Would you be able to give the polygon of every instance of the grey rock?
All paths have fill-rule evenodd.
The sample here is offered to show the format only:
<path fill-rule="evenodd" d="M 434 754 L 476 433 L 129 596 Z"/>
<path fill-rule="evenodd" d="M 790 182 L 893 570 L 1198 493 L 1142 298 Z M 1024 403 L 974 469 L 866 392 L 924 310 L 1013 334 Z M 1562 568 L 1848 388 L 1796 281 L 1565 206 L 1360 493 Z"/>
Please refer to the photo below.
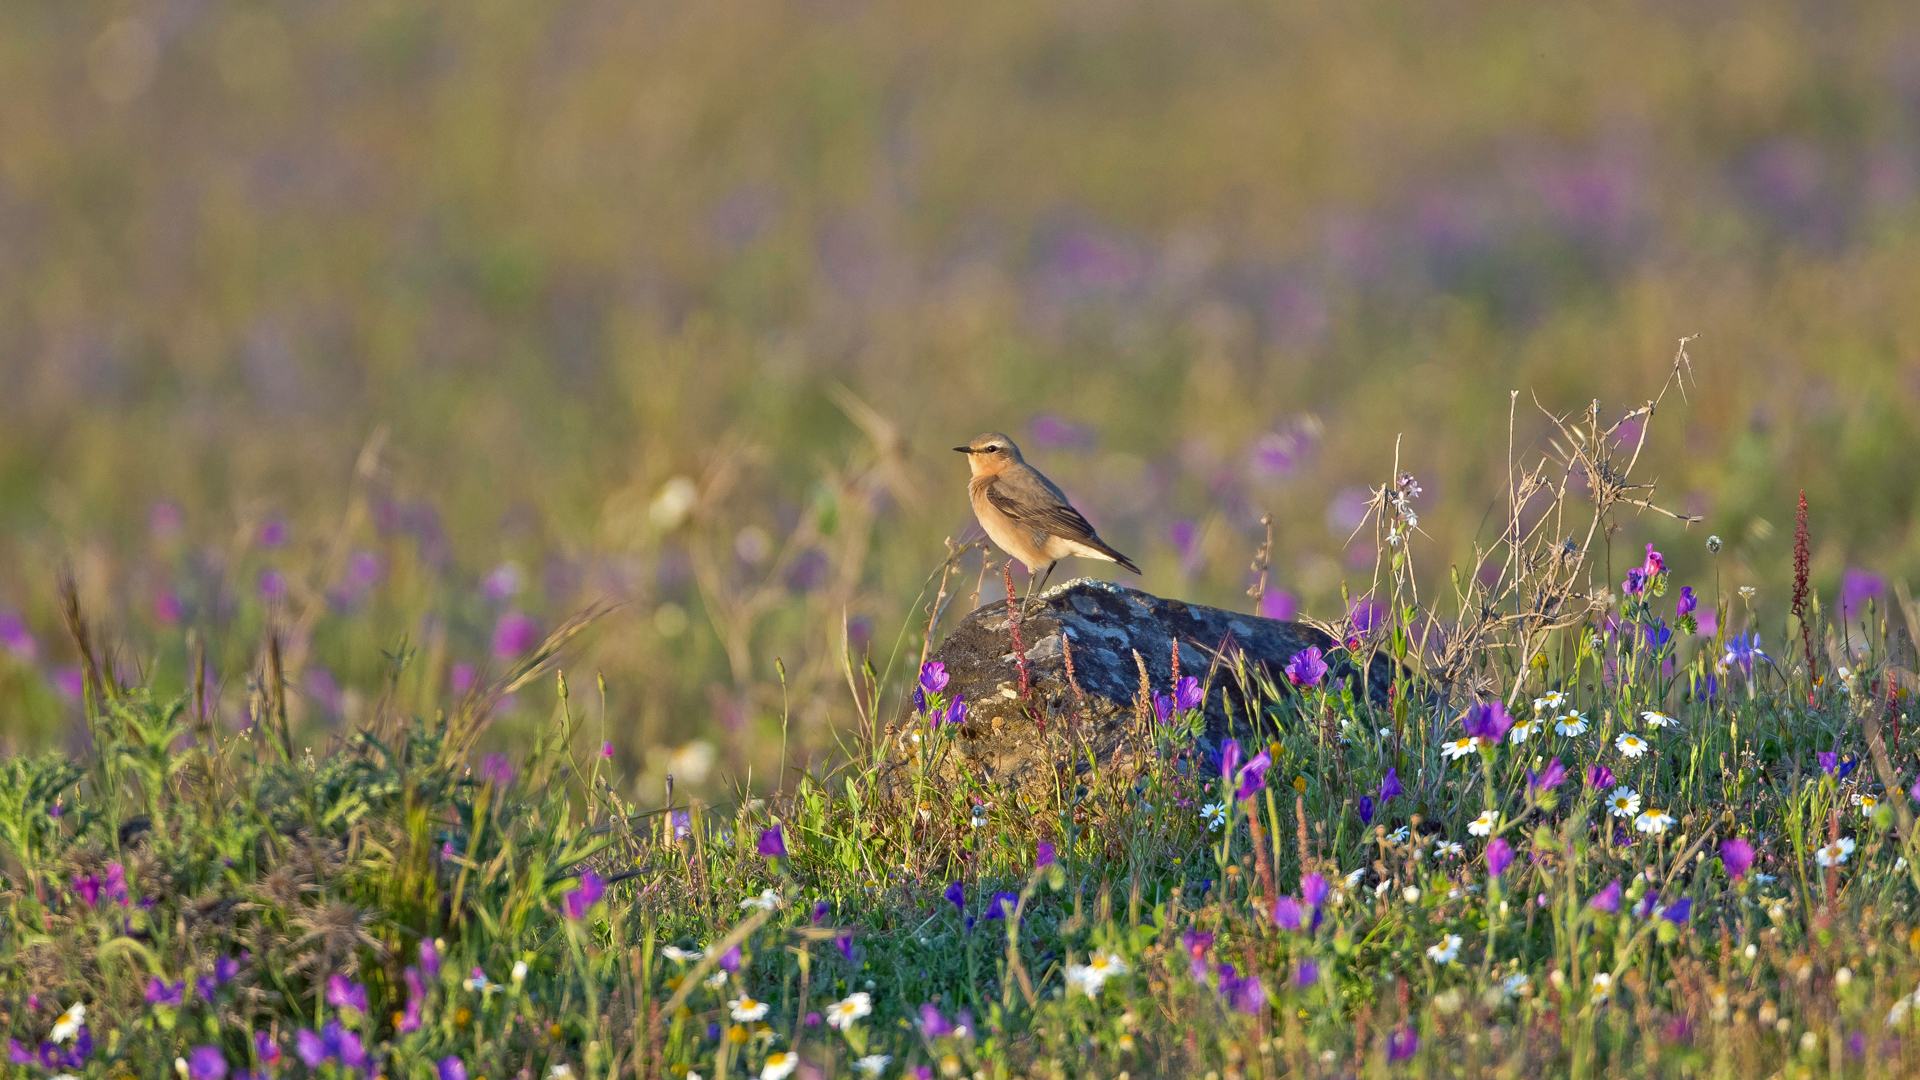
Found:
<path fill-rule="evenodd" d="M 1141 660 L 1151 693 L 1171 695 L 1178 675 L 1194 676 L 1206 685 L 1204 741 L 1210 746 L 1229 736 L 1259 741 L 1272 721 L 1257 714 L 1275 703 L 1243 683 L 1237 672 L 1258 673 L 1275 686 L 1287 686 L 1282 670 L 1295 654 L 1313 645 L 1331 651 L 1334 639 L 1312 626 L 1181 602 L 1088 578 L 1054 587 L 1026 607 L 1018 629 L 1028 666 L 1030 693 L 1022 701 L 1007 603 L 991 603 L 969 614 L 929 658 L 944 663 L 950 680 L 945 693 L 959 695 L 968 703 L 965 722 L 935 740 L 911 698 L 885 730 L 887 755 L 881 776 L 892 793 L 904 795 L 903 785 L 928 782 L 944 787 L 969 780 L 1032 802 L 1096 764 L 1103 770 L 1137 768 L 1156 747 L 1150 709 L 1140 706 Z M 1384 656 L 1375 658 L 1364 691 L 1378 704 L 1385 704 L 1393 666 Z M 1357 670 L 1328 656 L 1334 674 L 1361 692 Z M 1171 670 L 1177 640 L 1181 671 Z"/>

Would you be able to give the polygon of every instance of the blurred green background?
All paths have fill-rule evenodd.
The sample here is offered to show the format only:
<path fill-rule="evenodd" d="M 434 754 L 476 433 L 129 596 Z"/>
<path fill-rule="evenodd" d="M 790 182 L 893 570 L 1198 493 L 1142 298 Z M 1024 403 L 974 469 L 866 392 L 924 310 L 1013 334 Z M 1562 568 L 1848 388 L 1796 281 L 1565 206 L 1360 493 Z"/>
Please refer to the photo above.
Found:
<path fill-rule="evenodd" d="M 0 746 L 74 744 L 73 650 L 61 631 L 52 582 L 66 559 L 121 668 L 182 685 L 189 629 L 209 646 L 225 722 L 241 723 L 266 619 L 288 625 L 297 715 L 315 736 L 366 720 L 402 638 L 417 651 L 395 700 L 412 709 L 493 670 L 595 597 L 625 601 L 568 660 L 578 689 L 605 673 L 610 704 L 587 711 L 648 791 L 666 771 L 711 787 L 778 770 L 784 661 L 795 761 L 823 755 L 854 718 L 840 647 L 918 660 L 916 592 L 971 521 L 955 444 L 989 428 L 1011 433 L 1161 593 L 1242 606 L 1262 511 L 1275 514 L 1274 608 L 1337 616 L 1342 579 L 1366 579 L 1373 547 L 1345 548 L 1365 486 L 1389 479 L 1394 451 L 1425 486 L 1417 557 L 1430 584 L 1496 532 L 1512 389 L 1521 450 L 1547 450 L 1543 405 L 1616 417 L 1655 394 L 1685 333 L 1698 379 L 1656 417 L 1642 470 L 1665 504 L 1706 517 L 1690 533 L 1652 515 L 1628 521 L 1615 546 L 1662 545 L 1682 584 L 1711 582 L 1705 535 L 1725 536 L 1720 582 L 1757 585 L 1762 611 L 1784 609 L 1796 490 L 1809 493 L 1817 589 L 1881 600 L 1920 564 L 1913 526 L 1920 381 L 1920 12 L 1910 3 L 1256 3 L 513 2 L 67 2 L 0 5 Z M 544 686 L 511 704 L 500 739 L 545 720 L 554 695 Z"/>

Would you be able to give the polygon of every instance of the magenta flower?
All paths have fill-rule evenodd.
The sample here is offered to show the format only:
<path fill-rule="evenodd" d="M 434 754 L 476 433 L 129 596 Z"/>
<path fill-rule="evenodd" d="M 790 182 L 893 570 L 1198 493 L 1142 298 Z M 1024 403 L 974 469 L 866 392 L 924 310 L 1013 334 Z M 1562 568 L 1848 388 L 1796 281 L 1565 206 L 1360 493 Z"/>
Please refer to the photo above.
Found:
<path fill-rule="evenodd" d="M 584 870 L 580 877 L 580 885 L 563 896 L 563 909 L 567 918 L 578 921 L 585 918 L 588 913 L 603 897 L 606 888 L 604 879 L 592 870 Z"/>
<path fill-rule="evenodd" d="M 1697 607 L 1697 599 L 1691 587 L 1683 587 L 1680 591 L 1676 604 L 1676 618 L 1685 617 L 1695 611 Z"/>
<path fill-rule="evenodd" d="M 1609 767 L 1602 765 L 1590 765 L 1586 771 L 1585 778 L 1587 786 L 1598 789 L 1605 788 L 1614 784 L 1615 778 Z"/>
<path fill-rule="evenodd" d="M 425 989 L 420 971 L 417 967 L 410 965 L 403 970 L 403 979 L 408 991 L 408 1000 L 398 1030 L 403 1034 L 412 1032 L 421 1028 Z"/>
<path fill-rule="evenodd" d="M 278 601 L 285 598 L 287 591 L 287 580 L 279 570 L 271 568 L 261 570 L 257 580 L 257 591 L 261 599 L 269 602 Z"/>
<path fill-rule="evenodd" d="M 1283 621 L 1291 621 L 1297 613 L 1298 603 L 1293 595 L 1281 590 L 1269 590 L 1263 594 L 1259 603 L 1259 615 L 1265 618 Z"/>
<path fill-rule="evenodd" d="M 491 644 L 493 655 L 500 661 L 510 660 L 526 652 L 539 643 L 541 635 L 537 624 L 528 616 L 516 610 L 504 613 L 497 622 Z"/>
<path fill-rule="evenodd" d="M 614 756 L 614 745 L 611 741 L 603 740 L 601 748 L 601 755 L 603 759 L 612 759 Z"/>
<path fill-rule="evenodd" d="M 228 1065 L 219 1047 L 211 1045 L 201 1045 L 194 1048 L 188 1056 L 188 1076 L 193 1080 L 224 1080 L 228 1071 Z"/>
<path fill-rule="evenodd" d="M 1755 853 L 1751 843 L 1744 839 L 1736 837 L 1722 842 L 1720 849 L 1723 865 L 1730 879 L 1737 881 L 1741 880 L 1754 863 Z"/>
<path fill-rule="evenodd" d="M 102 887 L 100 879 L 95 875 L 87 875 L 83 877 L 74 874 L 71 879 L 71 884 L 77 896 L 89 907 L 97 907 Z"/>
<path fill-rule="evenodd" d="M 1645 594 L 1648 576 L 1645 570 L 1641 568 L 1632 568 L 1627 571 L 1625 579 L 1622 584 L 1622 591 L 1628 595 L 1637 597 Z"/>
<path fill-rule="evenodd" d="M 1848 568 L 1843 574 L 1840 598 L 1843 619 L 1862 618 L 1868 600 L 1881 597 L 1885 590 L 1885 580 L 1881 575 L 1858 568 Z"/>
<path fill-rule="evenodd" d="M 517 773 L 504 753 L 492 753 L 483 757 L 479 771 L 482 782 L 493 785 L 497 790 L 511 786 Z"/>
<path fill-rule="evenodd" d="M 1293 896 L 1282 896 L 1275 903 L 1272 915 L 1276 925 L 1288 931 L 1298 931 L 1303 924 L 1303 910 L 1301 904 Z"/>
<path fill-rule="evenodd" d="M 937 693 L 945 689 L 951 679 L 942 661 L 927 661 L 922 667 L 919 677 L 919 686 L 928 693 Z"/>
<path fill-rule="evenodd" d="M 1329 884 L 1323 876 L 1317 873 L 1310 873 L 1301 878 L 1301 894 L 1306 903 L 1316 909 L 1322 906 L 1330 892 Z"/>
<path fill-rule="evenodd" d="M 1618 914 L 1622 893 L 1622 886 L 1620 881 L 1616 879 L 1590 899 L 1587 906 L 1592 909 L 1610 914 Z"/>
<path fill-rule="evenodd" d="M 432 939 L 423 939 L 420 944 L 418 952 L 420 969 L 428 980 L 437 980 L 440 974 L 441 958 L 435 943 Z"/>
<path fill-rule="evenodd" d="M 1036 870 L 1045 868 L 1054 865 L 1056 861 L 1056 852 L 1055 845 L 1048 841 L 1040 841 L 1037 846 L 1037 851 L 1034 865 Z"/>
<path fill-rule="evenodd" d="M 178 593 L 164 586 L 156 589 L 151 597 L 152 611 L 155 620 L 165 626 L 175 626 L 184 616 L 184 606 Z"/>
<path fill-rule="evenodd" d="M 777 823 L 762 831 L 759 836 L 757 850 L 761 856 L 770 858 L 787 856 L 787 852 L 781 825 Z"/>
<path fill-rule="evenodd" d="M 924 1003 L 919 1010 L 920 1021 L 919 1025 L 924 1035 L 930 1039 L 952 1034 L 954 1028 L 932 1003 Z"/>
<path fill-rule="evenodd" d="M 1293 655 L 1284 669 L 1284 673 L 1292 685 L 1303 688 L 1320 686 L 1328 671 L 1328 667 L 1322 658 L 1322 651 L 1317 647 L 1310 647 Z"/>
<path fill-rule="evenodd" d="M 1514 855 L 1510 845 L 1505 839 L 1496 837 L 1490 841 L 1486 848 L 1485 855 L 1490 876 L 1498 878 L 1509 868 L 1514 859 Z"/>
<path fill-rule="evenodd" d="M 14 612 L 0 610 L 0 645 L 20 660 L 31 661 L 38 655 L 38 645 L 23 619 Z"/>
<path fill-rule="evenodd" d="M 1387 1045 L 1387 1058 L 1390 1063 L 1397 1063 L 1410 1059 L 1418 1051 L 1419 1041 L 1416 1031 L 1410 1025 L 1404 1026 L 1389 1034 Z"/>
<path fill-rule="evenodd" d="M 1530 767 L 1527 771 L 1527 788 L 1531 791 L 1542 792 L 1554 789 L 1566 780 L 1567 774 L 1558 757 L 1552 759 L 1544 770 L 1537 775 Z"/>
<path fill-rule="evenodd" d="M 107 864 L 107 871 L 102 890 L 102 896 L 122 906 L 127 906 L 130 897 L 123 864 L 116 862 Z"/>
<path fill-rule="evenodd" d="M 438 1080 L 467 1080 L 467 1072 L 465 1066 L 456 1056 L 449 1055 L 440 1060 L 437 1067 L 437 1074 Z"/>
<path fill-rule="evenodd" d="M 1466 735 L 1480 738 L 1486 743 L 1498 743 L 1515 723 L 1502 702 L 1495 701 L 1490 703 L 1476 704 L 1469 708 L 1463 720 Z"/>
<path fill-rule="evenodd" d="M 1647 543 L 1646 548 L 1646 554 L 1643 571 L 1646 576 L 1650 578 L 1666 572 L 1663 555 L 1656 551 L 1652 543 Z"/>
<path fill-rule="evenodd" d="M 368 1013 L 368 997 L 365 985 L 351 982 L 344 976 L 336 974 L 329 977 L 326 992 L 326 1000 L 332 1007 L 344 1009 L 351 1008 L 362 1014 Z"/>

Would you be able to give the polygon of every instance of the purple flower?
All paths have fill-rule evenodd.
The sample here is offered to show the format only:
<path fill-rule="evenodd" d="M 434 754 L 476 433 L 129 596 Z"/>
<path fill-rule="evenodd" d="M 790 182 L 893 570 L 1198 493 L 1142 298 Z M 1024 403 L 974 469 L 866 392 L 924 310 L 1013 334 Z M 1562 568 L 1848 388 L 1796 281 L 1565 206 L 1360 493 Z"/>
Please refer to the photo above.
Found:
<path fill-rule="evenodd" d="M 1397 768 L 1389 768 L 1381 783 L 1379 793 L 1379 800 L 1383 804 L 1403 793 L 1404 789 L 1397 776 Z"/>
<path fill-rule="evenodd" d="M 1056 852 L 1055 845 L 1048 841 L 1040 841 L 1037 846 L 1037 851 L 1035 861 L 1035 870 L 1042 869 L 1054 865 L 1056 861 Z"/>
<path fill-rule="evenodd" d="M 718 962 L 721 968 L 731 974 L 737 974 L 742 967 L 742 955 L 740 947 L 736 945 L 723 954 Z"/>
<path fill-rule="evenodd" d="M 288 524 L 284 518 L 276 516 L 264 521 L 258 532 L 258 542 L 261 547 L 269 549 L 278 548 L 286 543 L 288 536 Z"/>
<path fill-rule="evenodd" d="M 1211 932 L 1189 929 L 1183 933 L 1180 939 L 1183 949 L 1188 953 L 1190 960 L 1190 974 L 1197 981 L 1204 981 L 1206 974 L 1205 953 L 1211 948 L 1216 936 Z"/>
<path fill-rule="evenodd" d="M 956 879 L 947 886 L 943 892 L 944 897 L 955 906 L 958 912 L 964 912 L 965 900 L 965 895 L 963 883 Z"/>
<path fill-rule="evenodd" d="M 239 975 L 241 960 L 225 955 L 216 958 L 214 969 L 214 977 L 217 984 L 223 985 Z"/>
<path fill-rule="evenodd" d="M 1248 1015 L 1257 1014 L 1265 1004 L 1266 997 L 1264 987 L 1256 976 L 1239 977 L 1233 964 L 1221 964 L 1218 970 L 1218 989 L 1220 994 L 1234 1010 Z"/>
<path fill-rule="evenodd" d="M 281 1050 L 278 1044 L 264 1031 L 255 1031 L 255 1055 L 263 1064 L 270 1065 L 277 1064 L 281 1058 Z"/>
<path fill-rule="evenodd" d="M 787 852 L 781 825 L 777 823 L 759 833 L 757 849 L 759 855 L 770 858 L 787 856 Z"/>
<path fill-rule="evenodd" d="M 989 900 L 987 919 L 992 920 L 1008 918 L 1012 916 L 1019 906 L 1019 896 L 1015 892 L 996 892 Z"/>
<path fill-rule="evenodd" d="M 1614 784 L 1615 778 L 1609 767 L 1602 765 L 1591 765 L 1586 769 L 1585 778 L 1587 786 L 1597 789 L 1605 788 Z"/>
<path fill-rule="evenodd" d="M 919 686 L 928 693 L 937 693 L 945 689 L 951 679 L 942 661 L 928 661 L 922 666 L 919 678 Z"/>
<path fill-rule="evenodd" d="M 35 1060 L 33 1052 L 15 1039 L 9 1038 L 9 1059 L 12 1064 L 19 1065 L 25 1065 L 32 1064 Z"/>
<path fill-rule="evenodd" d="M 1676 617 L 1684 617 L 1691 614 L 1697 607 L 1697 599 L 1691 587 L 1683 587 L 1680 591 L 1676 604 Z"/>
<path fill-rule="evenodd" d="M 1380 625 L 1386 616 L 1385 606 L 1369 598 L 1361 598 L 1350 602 L 1349 615 L 1356 631 L 1361 634 L 1367 634 Z"/>
<path fill-rule="evenodd" d="M 224 1080 L 228 1072 L 228 1064 L 219 1048 L 213 1045 L 201 1045 L 194 1048 L 188 1056 L 188 1076 L 193 1080 Z"/>
<path fill-rule="evenodd" d="M 1882 596 L 1885 589 L 1885 580 L 1881 575 L 1859 568 L 1848 568 L 1843 574 L 1841 593 L 1842 619 L 1857 618 L 1863 616 L 1867 600 Z"/>
<path fill-rule="evenodd" d="M 1755 659 L 1772 661 L 1761 649 L 1760 633 L 1755 632 L 1750 635 L 1734 635 L 1727 640 L 1727 653 L 1721 663 L 1740 667 L 1745 677 L 1751 679 Z"/>
<path fill-rule="evenodd" d="M 481 591 L 483 596 L 490 601 L 499 602 L 505 601 L 519 592 L 522 584 L 520 568 L 516 564 L 510 561 L 501 563 L 483 577 L 481 581 Z"/>
<path fill-rule="evenodd" d="M 928 1038 L 938 1038 L 952 1033 L 954 1028 L 932 1003 L 924 1003 L 919 1010 L 921 1031 Z"/>
<path fill-rule="evenodd" d="M 145 1000 L 151 1005 L 178 1007 L 184 1003 L 186 982 L 182 980 L 169 983 L 156 976 L 151 978 L 145 993 Z"/>
<path fill-rule="evenodd" d="M 94 875 L 80 876 L 76 875 L 71 878 L 72 886 L 77 896 L 89 907 L 97 906 L 101 891 L 102 884 L 99 878 Z"/>
<path fill-rule="evenodd" d="M 854 959 L 853 944 L 853 936 L 849 933 L 843 933 L 835 938 L 835 944 L 847 962 L 851 963 Z"/>
<path fill-rule="evenodd" d="M 1389 1034 L 1387 1045 L 1387 1058 L 1390 1063 L 1398 1063 L 1409 1059 L 1417 1052 L 1419 1045 L 1417 1034 L 1409 1024 Z"/>
<path fill-rule="evenodd" d="M 1277 926 L 1290 931 L 1298 931 L 1303 924 L 1303 910 L 1300 903 L 1293 896 L 1282 896 L 1275 903 L 1273 911 L 1273 920 Z"/>
<path fill-rule="evenodd" d="M 330 1020 L 319 1032 L 301 1030 L 296 1033 L 296 1052 L 310 1070 L 317 1070 L 324 1061 L 334 1060 L 349 1068 L 364 1068 L 367 1063 L 367 1055 L 359 1034 L 344 1030 L 339 1020 Z"/>
<path fill-rule="evenodd" d="M 326 1000 L 328 1004 L 341 1009 L 351 1008 L 362 1014 L 368 1013 L 368 998 L 365 986 L 348 980 L 345 976 L 336 974 L 329 977 L 326 992 Z"/>
<path fill-rule="evenodd" d="M 37 642 L 20 616 L 16 612 L 0 610 L 0 645 L 20 660 L 30 661 L 36 658 L 38 651 Z"/>
<path fill-rule="evenodd" d="M 448 1055 L 439 1061 L 437 1068 L 437 1074 L 438 1080 L 467 1080 L 467 1072 L 465 1066 L 456 1056 Z"/>
<path fill-rule="evenodd" d="M 1262 595 L 1259 604 L 1259 615 L 1265 618 L 1286 621 L 1292 620 L 1297 612 L 1298 604 L 1293 594 L 1280 590 L 1269 590 Z"/>
<path fill-rule="evenodd" d="M 1486 744 L 1498 743 L 1513 725 L 1514 721 L 1507 711 L 1503 703 L 1496 701 L 1490 703 L 1476 704 L 1469 708 L 1463 720 L 1466 735 L 1481 738 Z"/>
<path fill-rule="evenodd" d="M 465 661 L 458 661 L 451 666 L 449 677 L 449 687 L 455 695 L 464 696 L 474 687 L 478 673 L 473 664 Z"/>
<path fill-rule="evenodd" d="M 435 943 L 432 939 L 423 939 L 420 944 L 418 952 L 420 969 L 428 980 L 437 980 L 440 974 L 441 958 Z"/>
<path fill-rule="evenodd" d="M 1265 787 L 1265 774 L 1271 763 L 1270 753 L 1264 749 L 1237 771 L 1235 796 L 1238 801 L 1246 801 Z"/>
<path fill-rule="evenodd" d="M 210 976 L 201 976 L 195 979 L 195 992 L 204 1001 L 211 1003 L 219 984 Z"/>
<path fill-rule="evenodd" d="M 494 657 L 502 661 L 510 660 L 524 653 L 540 642 L 540 632 L 538 626 L 530 617 L 516 610 L 504 613 L 497 622 L 492 638 L 491 646 Z"/>
<path fill-rule="evenodd" d="M 1505 839 L 1496 837 L 1487 846 L 1485 854 L 1490 875 L 1497 878 L 1513 863 L 1514 855 L 1510 845 Z"/>
<path fill-rule="evenodd" d="M 1625 579 L 1622 584 L 1623 592 L 1631 596 L 1641 596 L 1645 594 L 1648 576 L 1647 572 L 1642 568 L 1632 568 L 1627 571 Z"/>
<path fill-rule="evenodd" d="M 1319 977 L 1319 969 L 1316 961 L 1309 959 L 1303 959 L 1298 962 L 1294 977 L 1294 985 L 1299 988 L 1304 988 L 1317 984 Z"/>
<path fill-rule="evenodd" d="M 1733 838 L 1722 842 L 1720 849 L 1723 866 L 1731 879 L 1737 881 L 1741 879 L 1750 868 L 1755 858 L 1754 849 L 1748 841 L 1742 838 Z"/>
<path fill-rule="evenodd" d="M 506 755 L 501 753 L 493 753 L 483 757 L 479 772 L 483 782 L 491 784 L 498 789 L 509 787 L 515 779 L 515 771 Z"/>
<path fill-rule="evenodd" d="M 1650 578 L 1666 572 L 1663 555 L 1656 551 L 1652 543 L 1647 543 L 1646 548 L 1646 554 L 1643 571 L 1646 576 Z"/>
<path fill-rule="evenodd" d="M 592 870 L 586 870 L 581 873 L 579 886 L 563 895 L 563 909 L 567 918 L 574 920 L 581 920 L 603 896 L 606 888 L 604 879 Z"/>
<path fill-rule="evenodd" d="M 425 990 L 420 971 L 417 967 L 410 965 L 403 970 L 403 976 L 408 992 L 408 999 L 403 1016 L 397 1030 L 404 1034 L 417 1030 L 421 1027 Z"/>
<path fill-rule="evenodd" d="M 601 748 L 601 758 L 611 760 L 614 756 L 614 744 L 609 740 L 603 740 Z"/>
<path fill-rule="evenodd" d="M 123 864 L 118 862 L 108 863 L 106 877 L 103 883 L 102 895 L 124 907 L 128 904 L 130 897 Z"/>
<path fill-rule="evenodd" d="M 1317 647 L 1310 647 L 1293 655 L 1283 671 L 1290 683 L 1297 687 L 1318 687 L 1329 670 L 1322 658 L 1322 651 Z"/>
<path fill-rule="evenodd" d="M 936 728 L 942 724 L 962 724 L 967 716 L 967 707 L 963 698 L 956 696 L 947 709 L 943 712 L 936 710 L 932 717 L 932 726 Z"/>
<path fill-rule="evenodd" d="M 1834 777 L 1837 781 L 1846 779 L 1857 765 L 1857 760 L 1840 761 L 1837 752 L 1821 752 L 1817 754 L 1818 762 L 1824 774 Z"/>
<path fill-rule="evenodd" d="M 262 600 L 271 602 L 283 599 L 287 592 L 287 580 L 279 570 L 269 567 L 260 572 L 257 579 L 257 593 Z"/>
<path fill-rule="evenodd" d="M 1643 639 L 1647 648 L 1657 652 L 1663 648 L 1671 638 L 1671 633 L 1662 620 L 1650 625 L 1644 625 L 1642 629 Z"/>
<path fill-rule="evenodd" d="M 1693 902 L 1691 898 L 1683 898 L 1662 909 L 1661 916 L 1668 921 L 1679 926 L 1685 926 L 1689 919 Z"/>
<path fill-rule="evenodd" d="M 1917 779 L 1915 783 L 1907 790 L 1910 797 L 1916 801 L 1920 801 L 1920 779 Z"/>
<path fill-rule="evenodd" d="M 1589 900 L 1588 907 L 1592 909 L 1610 914 L 1617 914 L 1620 904 L 1622 892 L 1622 886 L 1620 881 L 1616 879 Z"/>
<path fill-rule="evenodd" d="M 1187 676 L 1176 680 L 1174 698 L 1176 707 L 1184 712 L 1200 706 L 1203 700 L 1202 689 L 1198 678 Z"/>
<path fill-rule="evenodd" d="M 1324 877 L 1317 873 L 1310 873 L 1301 878 L 1301 894 L 1306 903 L 1316 909 L 1322 906 L 1330 891 L 1328 883 Z"/>
<path fill-rule="evenodd" d="M 679 841 L 691 836 L 691 822 L 690 811 L 674 811 L 671 816 L 671 824 L 674 841 Z"/>
<path fill-rule="evenodd" d="M 1542 792 L 1554 789 L 1566 780 L 1567 774 L 1557 755 L 1551 760 L 1543 771 L 1537 774 L 1529 767 L 1527 774 L 1527 786 L 1530 791 Z"/>
<path fill-rule="evenodd" d="M 1152 702 L 1156 718 L 1159 722 L 1164 723 L 1168 721 L 1175 711 L 1175 698 L 1155 692 L 1152 696 Z"/>
<path fill-rule="evenodd" d="M 1362 795 L 1359 801 L 1358 808 L 1358 814 L 1364 826 L 1370 826 L 1375 812 L 1373 797 Z"/>
<path fill-rule="evenodd" d="M 1064 449 L 1089 448 L 1095 443 L 1095 434 L 1089 429 L 1052 413 L 1038 413 L 1029 420 L 1029 431 L 1034 445 L 1046 449 Z"/>

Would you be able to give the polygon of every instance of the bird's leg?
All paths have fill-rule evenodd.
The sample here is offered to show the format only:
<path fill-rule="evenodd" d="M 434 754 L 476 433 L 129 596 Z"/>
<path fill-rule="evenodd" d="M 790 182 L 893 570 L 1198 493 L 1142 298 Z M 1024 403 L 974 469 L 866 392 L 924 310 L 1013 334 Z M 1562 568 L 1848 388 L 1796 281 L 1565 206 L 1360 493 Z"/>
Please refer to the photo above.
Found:
<path fill-rule="evenodd" d="M 1037 586 L 1034 578 L 1030 576 L 1030 582 L 1026 601 L 1031 604 L 1035 596 L 1044 591 L 1045 585 L 1058 561 L 1053 559 L 1047 566 L 1037 580 Z"/>

